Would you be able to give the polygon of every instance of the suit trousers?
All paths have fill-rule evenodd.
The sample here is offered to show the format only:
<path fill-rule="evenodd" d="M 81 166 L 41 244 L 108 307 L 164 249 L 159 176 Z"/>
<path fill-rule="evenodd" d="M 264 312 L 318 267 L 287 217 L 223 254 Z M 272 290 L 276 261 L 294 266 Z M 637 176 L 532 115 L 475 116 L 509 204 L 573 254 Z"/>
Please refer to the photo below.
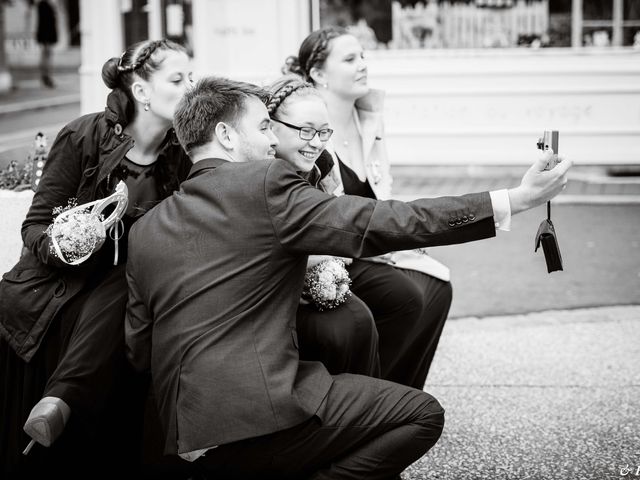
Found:
<path fill-rule="evenodd" d="M 451 284 L 421 272 L 397 268 L 387 264 L 355 259 L 348 269 L 352 280 L 351 291 L 367 304 L 373 314 L 379 338 L 379 351 L 381 367 L 381 378 L 419 389 L 423 388 L 449 311 L 452 299 L 452 291 Z"/>
<path fill-rule="evenodd" d="M 198 459 L 195 464 L 206 479 L 300 479 L 325 480 L 359 479 L 376 480 L 396 478 L 405 468 L 425 454 L 439 440 L 444 424 L 444 411 L 436 399 L 422 391 L 383 380 L 357 375 L 343 374 L 334 377 L 334 382 L 316 415 L 300 425 L 271 434 L 219 446 Z"/>

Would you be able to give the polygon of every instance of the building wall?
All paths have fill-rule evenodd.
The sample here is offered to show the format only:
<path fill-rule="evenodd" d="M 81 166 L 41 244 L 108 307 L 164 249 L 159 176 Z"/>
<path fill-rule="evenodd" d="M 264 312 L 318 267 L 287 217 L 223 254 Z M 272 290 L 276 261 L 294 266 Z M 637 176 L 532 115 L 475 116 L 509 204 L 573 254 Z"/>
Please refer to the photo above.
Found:
<path fill-rule="evenodd" d="M 536 154 L 535 143 L 544 130 L 560 130 L 560 152 L 583 164 L 640 163 L 640 52 L 631 50 L 518 49 L 481 51 L 378 51 L 367 54 L 371 84 L 386 91 L 386 133 L 394 164 L 528 164 Z"/>
<path fill-rule="evenodd" d="M 535 143 L 545 129 L 560 130 L 560 152 L 583 164 L 640 164 L 640 50 L 626 49 L 498 49 L 481 50 L 392 50 L 367 52 L 371 85 L 386 90 L 386 134 L 393 164 L 431 164 L 436 165 L 529 164 L 536 155 Z M 194 58 L 198 74 L 214 74 L 261 83 L 275 79 L 286 56 L 297 52 L 300 42 L 311 29 L 311 13 L 318 5 L 313 1 L 291 0 L 192 0 L 193 25 L 192 30 Z M 122 49 L 122 30 L 118 20 L 120 4 L 117 0 L 83 0 L 81 4 L 83 63 L 82 111 L 92 111 L 104 97 L 91 86 L 104 60 Z M 157 26 L 150 26 L 149 31 L 158 31 Z"/>

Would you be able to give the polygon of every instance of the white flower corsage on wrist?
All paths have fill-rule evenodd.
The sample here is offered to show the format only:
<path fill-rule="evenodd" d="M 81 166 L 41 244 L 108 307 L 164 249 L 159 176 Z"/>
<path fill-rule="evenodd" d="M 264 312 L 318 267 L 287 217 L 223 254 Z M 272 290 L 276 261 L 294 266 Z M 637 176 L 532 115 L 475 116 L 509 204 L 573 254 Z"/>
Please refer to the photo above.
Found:
<path fill-rule="evenodd" d="M 302 298 L 313 304 L 317 309 L 321 311 L 335 308 L 342 304 L 351 294 L 349 288 L 351 281 L 343 260 L 336 258 L 330 258 L 320 262 L 307 270 L 304 280 Z"/>

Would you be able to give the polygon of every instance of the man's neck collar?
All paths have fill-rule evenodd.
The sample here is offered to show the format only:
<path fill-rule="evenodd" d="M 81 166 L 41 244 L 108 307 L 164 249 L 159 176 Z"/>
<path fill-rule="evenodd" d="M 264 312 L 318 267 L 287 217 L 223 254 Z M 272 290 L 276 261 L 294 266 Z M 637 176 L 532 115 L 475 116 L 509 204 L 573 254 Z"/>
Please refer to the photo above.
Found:
<path fill-rule="evenodd" d="M 227 150 L 216 145 L 204 145 L 204 146 L 197 148 L 195 152 L 192 151 L 190 155 L 191 160 L 194 164 L 204 159 L 214 158 L 218 158 L 233 162 L 239 161 L 233 158 L 233 157 Z"/>

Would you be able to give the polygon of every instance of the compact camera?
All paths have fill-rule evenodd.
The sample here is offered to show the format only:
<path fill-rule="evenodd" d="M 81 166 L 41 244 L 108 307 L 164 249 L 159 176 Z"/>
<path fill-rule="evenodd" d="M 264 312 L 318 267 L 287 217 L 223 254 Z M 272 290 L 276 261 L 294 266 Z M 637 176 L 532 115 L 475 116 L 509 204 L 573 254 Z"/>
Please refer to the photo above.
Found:
<path fill-rule="evenodd" d="M 559 132 L 554 130 L 549 131 L 544 131 L 543 137 L 538 139 L 537 146 L 538 149 L 545 151 L 552 149 L 554 153 L 552 157 L 546 166 L 545 170 L 549 170 L 555 167 L 557 163 L 557 159 L 559 138 Z"/>
<path fill-rule="evenodd" d="M 556 234 L 555 228 L 551 220 L 551 203 L 547 201 L 547 218 L 541 222 L 536 237 L 535 252 L 542 245 L 548 271 L 550 273 L 554 271 L 563 270 L 562 258 L 560 252 Z M 545 151 L 552 149 L 553 155 L 546 165 L 545 170 L 550 170 L 556 166 L 558 158 L 558 153 L 559 131 L 544 131 L 543 137 L 538 140 L 537 145 L 538 149 Z"/>

